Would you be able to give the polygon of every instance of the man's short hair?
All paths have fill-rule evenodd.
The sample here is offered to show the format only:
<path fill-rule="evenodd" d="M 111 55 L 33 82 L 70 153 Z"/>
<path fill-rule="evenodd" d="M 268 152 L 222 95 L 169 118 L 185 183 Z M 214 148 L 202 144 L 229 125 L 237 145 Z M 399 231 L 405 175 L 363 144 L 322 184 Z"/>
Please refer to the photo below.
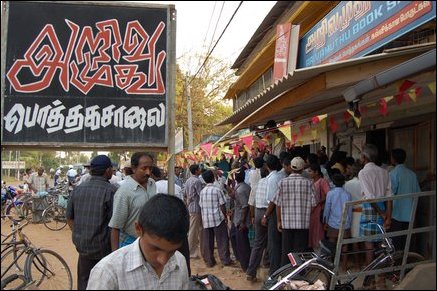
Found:
<path fill-rule="evenodd" d="M 212 170 L 207 170 L 202 173 L 202 177 L 206 183 L 213 183 L 214 181 L 214 174 Z"/>
<path fill-rule="evenodd" d="M 149 157 L 152 161 L 153 163 L 154 159 L 153 156 L 151 154 L 144 152 L 136 152 L 132 155 L 131 160 L 131 166 L 134 167 L 138 167 L 139 163 L 139 160 L 144 156 Z"/>
<path fill-rule="evenodd" d="M 366 144 L 363 146 L 362 155 L 365 157 L 371 162 L 376 162 L 378 158 L 378 150 L 376 146 L 372 144 Z"/>
<path fill-rule="evenodd" d="M 138 222 L 144 232 L 166 240 L 173 243 L 181 243 L 187 236 L 189 228 L 189 215 L 187 209 L 182 200 L 172 195 L 158 194 L 148 200 L 148 202 L 143 206 L 139 215 Z"/>
<path fill-rule="evenodd" d="M 337 187 L 342 187 L 345 183 L 345 178 L 342 174 L 338 173 L 337 173 L 333 175 L 332 176 L 332 180 L 333 184 Z"/>
<path fill-rule="evenodd" d="M 190 166 L 189 169 L 191 173 L 192 174 L 194 175 L 199 168 L 200 168 L 198 164 L 194 164 Z"/>
<path fill-rule="evenodd" d="M 264 164 L 264 160 L 263 157 L 257 157 L 254 160 L 254 162 L 255 168 L 259 168 L 258 169 L 262 168 Z"/>
<path fill-rule="evenodd" d="M 242 167 L 235 173 L 235 180 L 239 183 L 240 183 L 244 182 L 245 178 L 245 169 L 246 168 Z"/>
<path fill-rule="evenodd" d="M 397 164 L 403 164 L 405 162 L 406 158 L 406 154 L 405 150 L 404 150 L 400 148 L 397 148 L 392 150 L 391 154 L 393 158 Z"/>
<path fill-rule="evenodd" d="M 151 169 L 152 175 L 156 177 L 157 178 L 161 178 L 162 176 L 162 171 L 158 168 L 160 167 L 154 166 Z"/>
<path fill-rule="evenodd" d="M 266 162 L 267 166 L 270 170 L 277 170 L 280 165 L 280 162 L 277 156 L 273 155 L 268 155 Z"/>

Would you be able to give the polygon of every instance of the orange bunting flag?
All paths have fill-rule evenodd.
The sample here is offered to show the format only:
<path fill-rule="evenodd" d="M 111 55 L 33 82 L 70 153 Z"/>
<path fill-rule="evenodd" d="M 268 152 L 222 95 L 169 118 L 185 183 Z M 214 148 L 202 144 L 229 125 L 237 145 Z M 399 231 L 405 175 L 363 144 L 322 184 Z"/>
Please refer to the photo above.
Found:
<path fill-rule="evenodd" d="M 291 141 L 291 125 L 286 125 L 288 126 L 283 126 L 278 128 L 284 135 L 287 139 Z"/>
<path fill-rule="evenodd" d="M 433 94 L 435 95 L 436 93 L 436 81 L 433 82 L 429 84 L 428 83 L 428 87 L 432 93 Z"/>
<path fill-rule="evenodd" d="M 312 118 L 312 123 L 315 124 L 316 124 L 327 118 L 327 114 L 322 114 L 324 115 L 319 115 Z"/>

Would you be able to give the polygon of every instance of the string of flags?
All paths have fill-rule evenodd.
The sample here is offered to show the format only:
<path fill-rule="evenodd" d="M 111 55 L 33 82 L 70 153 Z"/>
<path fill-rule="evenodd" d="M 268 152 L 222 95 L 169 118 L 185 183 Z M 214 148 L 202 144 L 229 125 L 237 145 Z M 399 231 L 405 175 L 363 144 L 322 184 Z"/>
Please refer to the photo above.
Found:
<path fill-rule="evenodd" d="M 263 151 L 268 145 L 276 145 L 282 141 L 277 133 L 280 132 L 285 138 L 288 146 L 302 145 L 306 141 L 314 141 L 318 139 L 320 131 L 325 131 L 328 121 L 331 133 L 336 133 L 340 127 L 335 115 L 322 114 L 312 117 L 310 121 L 297 126 L 288 121 L 280 126 L 266 130 L 256 133 L 251 133 L 238 137 L 238 140 L 234 141 L 232 146 L 227 145 L 223 142 L 216 147 L 211 143 L 203 144 L 193 151 L 184 151 L 176 156 L 176 165 L 184 166 L 191 162 L 200 162 L 206 160 L 218 160 L 223 154 L 228 158 L 239 155 L 241 151 L 249 153 L 253 153 L 257 150 Z M 403 103 L 416 102 L 418 98 L 422 95 L 424 88 L 420 87 L 415 87 L 416 83 L 409 80 L 404 80 L 397 83 L 398 92 L 392 96 L 385 96 L 381 98 L 376 102 L 359 106 L 359 107 L 347 109 L 342 115 L 344 124 L 349 124 L 350 120 L 354 121 L 356 127 L 360 128 L 363 116 L 366 116 L 369 109 L 376 107 L 380 115 L 385 117 L 389 115 L 389 105 L 394 102 L 399 106 Z M 434 96 L 436 93 L 436 81 L 427 84 L 427 88 Z"/>

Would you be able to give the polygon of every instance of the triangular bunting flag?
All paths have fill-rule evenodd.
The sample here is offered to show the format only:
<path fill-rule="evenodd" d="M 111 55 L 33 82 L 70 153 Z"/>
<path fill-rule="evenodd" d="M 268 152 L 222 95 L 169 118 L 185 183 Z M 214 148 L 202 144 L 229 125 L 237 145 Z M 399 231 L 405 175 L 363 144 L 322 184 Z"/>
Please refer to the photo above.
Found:
<path fill-rule="evenodd" d="M 407 80 L 403 81 L 399 88 L 399 90 L 401 93 L 406 91 L 412 87 L 415 83 L 415 82 Z"/>
<path fill-rule="evenodd" d="M 387 102 L 385 98 L 381 98 L 379 102 L 379 112 L 380 112 L 382 116 L 386 116 L 388 113 L 388 107 Z"/>
<path fill-rule="evenodd" d="M 311 131 L 312 139 L 315 140 L 317 139 L 317 129 L 312 129 Z"/>
<path fill-rule="evenodd" d="M 320 127 L 322 130 L 326 129 L 326 119 L 323 119 L 320 123 Z"/>
<path fill-rule="evenodd" d="M 360 128 L 361 122 L 361 117 L 359 117 L 359 118 L 355 116 L 354 112 L 348 109 L 347 111 L 353 118 L 356 124 L 357 128 Z"/>
<path fill-rule="evenodd" d="M 319 115 L 312 118 L 312 123 L 315 124 L 316 124 L 327 118 L 327 114 L 322 114 L 324 115 Z"/>
<path fill-rule="evenodd" d="M 211 153 L 213 144 L 211 143 L 206 143 L 208 144 L 204 144 L 200 146 L 201 148 L 202 149 L 203 149 L 208 156 L 211 156 Z"/>
<path fill-rule="evenodd" d="M 416 92 L 416 90 L 414 89 L 412 89 L 408 91 L 408 94 L 412 101 L 415 102 L 416 102 L 417 97 Z"/>
<path fill-rule="evenodd" d="M 330 117 L 330 126 L 332 133 L 336 133 L 338 129 L 338 125 L 337 125 L 335 120 L 334 117 Z"/>
<path fill-rule="evenodd" d="M 297 134 L 293 134 L 292 139 L 293 144 L 295 144 L 298 138 L 298 135 Z"/>
<path fill-rule="evenodd" d="M 233 154 L 238 157 L 239 153 L 239 145 L 234 145 L 233 150 Z"/>
<path fill-rule="evenodd" d="M 287 139 L 291 141 L 291 125 L 286 125 L 288 126 L 283 126 L 278 128 L 284 135 Z"/>
<path fill-rule="evenodd" d="M 344 122 L 347 124 L 350 120 L 351 119 L 351 115 L 347 112 L 344 112 L 343 115 Z"/>
<path fill-rule="evenodd" d="M 402 104 L 403 98 L 403 93 L 400 93 L 396 95 L 395 94 L 396 102 L 399 106 L 400 105 Z"/>
<path fill-rule="evenodd" d="M 393 99 L 395 97 L 391 96 L 388 96 L 383 98 L 387 103 Z"/>
<path fill-rule="evenodd" d="M 274 146 L 278 145 L 280 143 L 281 139 L 282 138 L 276 138 L 274 142 Z"/>
<path fill-rule="evenodd" d="M 253 141 L 253 136 L 251 135 L 243 137 L 241 139 L 244 144 L 248 147 L 250 147 L 248 148 L 252 147 Z"/>
<path fill-rule="evenodd" d="M 436 93 L 436 81 L 433 82 L 429 84 L 428 83 L 428 87 L 432 93 L 433 94 L 435 95 Z"/>
<path fill-rule="evenodd" d="M 261 152 L 265 150 L 266 143 L 263 141 L 259 141 L 258 144 L 258 148 L 260 152 L 261 150 Z"/>
<path fill-rule="evenodd" d="M 305 131 L 306 125 L 301 125 L 299 128 L 301 136 L 302 135 L 304 135 Z"/>

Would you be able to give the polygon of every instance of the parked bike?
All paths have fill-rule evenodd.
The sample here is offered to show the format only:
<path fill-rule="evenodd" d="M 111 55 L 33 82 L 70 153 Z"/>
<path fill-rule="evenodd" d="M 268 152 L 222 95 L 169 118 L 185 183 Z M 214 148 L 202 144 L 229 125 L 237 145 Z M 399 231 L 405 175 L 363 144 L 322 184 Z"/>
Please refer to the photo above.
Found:
<path fill-rule="evenodd" d="M 280 290 L 299 289 L 305 285 L 314 285 L 313 289 L 318 290 L 330 288 L 331 281 L 335 275 L 334 271 L 335 267 L 332 260 L 335 256 L 335 245 L 328 241 L 321 241 L 320 253 L 313 252 L 303 253 L 290 253 L 289 256 L 291 263 L 282 267 L 275 272 L 263 283 L 263 290 Z M 374 251 L 376 258 L 368 265 L 363 268 L 360 272 L 402 266 L 404 251 L 396 251 L 390 239 L 384 238 L 381 244 Z M 338 279 L 335 283 L 335 290 L 353 290 L 357 284 L 356 280 L 360 275 L 354 275 L 351 279 L 340 282 Z M 394 286 L 400 284 L 400 271 L 390 271 L 385 274 L 385 279 Z M 407 257 L 407 264 L 416 263 L 425 260 L 422 256 L 416 253 L 408 252 Z M 382 234 L 386 233 L 383 228 L 377 224 Z M 405 274 L 412 269 L 407 267 Z"/>

